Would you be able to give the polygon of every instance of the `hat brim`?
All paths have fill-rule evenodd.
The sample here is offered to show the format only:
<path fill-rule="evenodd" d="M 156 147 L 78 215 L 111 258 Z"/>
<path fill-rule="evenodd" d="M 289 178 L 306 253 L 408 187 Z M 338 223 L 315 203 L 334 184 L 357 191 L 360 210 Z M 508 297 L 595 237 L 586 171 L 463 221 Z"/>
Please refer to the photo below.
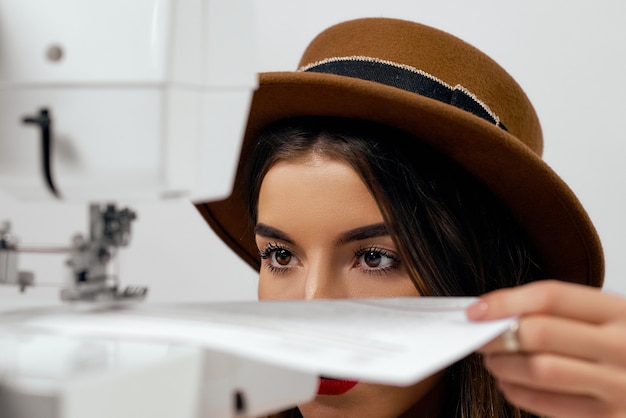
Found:
<path fill-rule="evenodd" d="M 431 146 L 458 163 L 483 183 L 506 206 L 525 232 L 539 255 L 547 277 L 589 285 L 602 286 L 604 273 L 603 251 L 597 232 L 577 197 L 561 178 L 534 152 L 506 131 L 470 113 L 444 103 L 389 86 L 349 77 L 318 73 L 294 72 L 261 73 L 258 90 L 254 94 L 233 194 L 225 200 L 196 204 L 197 208 L 220 238 L 256 271 L 261 265 L 251 226 L 247 221 L 247 210 L 236 189 L 241 185 L 240 173 L 254 140 L 265 127 L 276 121 L 296 116 L 331 116 L 367 120 L 400 129 Z"/>

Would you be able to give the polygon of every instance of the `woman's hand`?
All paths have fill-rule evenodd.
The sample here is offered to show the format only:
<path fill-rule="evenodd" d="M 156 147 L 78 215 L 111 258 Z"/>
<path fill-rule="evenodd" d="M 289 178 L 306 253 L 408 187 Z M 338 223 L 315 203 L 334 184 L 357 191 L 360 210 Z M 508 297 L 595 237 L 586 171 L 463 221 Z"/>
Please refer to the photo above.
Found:
<path fill-rule="evenodd" d="M 484 346 L 480 351 L 485 357 L 485 365 L 495 377 L 508 400 L 519 407 L 539 415 L 568 418 L 585 417 L 590 418 L 615 417 L 626 417 L 626 298 L 603 292 L 596 288 L 556 281 L 542 281 L 515 288 L 498 290 L 485 295 L 476 303 L 468 308 L 467 315 L 472 320 L 489 320 L 514 316 L 520 318 L 517 334 L 520 350 L 513 352 L 506 348 L 505 339 L 501 336 Z"/>

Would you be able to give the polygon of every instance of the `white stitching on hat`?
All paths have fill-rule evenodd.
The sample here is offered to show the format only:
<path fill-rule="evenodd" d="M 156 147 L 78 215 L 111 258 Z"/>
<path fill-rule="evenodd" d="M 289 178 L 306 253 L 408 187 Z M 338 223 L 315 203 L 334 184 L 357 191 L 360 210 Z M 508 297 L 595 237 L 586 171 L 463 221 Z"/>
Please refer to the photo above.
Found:
<path fill-rule="evenodd" d="M 347 56 L 343 57 L 332 57 L 301 66 L 296 70 L 299 72 L 304 72 L 310 70 L 310 69 L 324 64 L 343 61 L 356 61 L 373 62 L 388 65 L 406 70 L 411 72 L 416 73 L 431 79 L 443 85 L 452 90 L 460 89 L 470 97 L 486 111 L 495 121 L 496 126 L 500 126 L 500 120 L 498 116 L 481 100 L 477 96 L 461 85 L 458 84 L 454 87 L 433 75 L 424 71 L 408 65 L 366 56 Z"/>
<path fill-rule="evenodd" d="M 476 95 L 471 92 L 461 85 L 458 84 L 453 88 L 462 90 L 482 107 L 495 121 L 496 122 L 496 126 L 500 126 L 500 120 L 498 116 L 482 101 L 476 97 Z"/>

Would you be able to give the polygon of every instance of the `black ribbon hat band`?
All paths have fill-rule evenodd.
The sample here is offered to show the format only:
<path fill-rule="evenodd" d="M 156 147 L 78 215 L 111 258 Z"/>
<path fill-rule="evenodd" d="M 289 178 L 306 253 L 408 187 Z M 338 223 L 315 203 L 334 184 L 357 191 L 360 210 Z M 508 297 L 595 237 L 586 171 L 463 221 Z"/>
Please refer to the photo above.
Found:
<path fill-rule="evenodd" d="M 370 57 L 357 56 L 330 58 L 301 67 L 298 71 L 332 74 L 366 80 L 398 88 L 451 105 L 471 113 L 503 129 L 507 130 L 495 113 L 491 111 L 487 105 L 466 89 L 459 85 L 453 87 L 434 76 L 416 68 Z"/>

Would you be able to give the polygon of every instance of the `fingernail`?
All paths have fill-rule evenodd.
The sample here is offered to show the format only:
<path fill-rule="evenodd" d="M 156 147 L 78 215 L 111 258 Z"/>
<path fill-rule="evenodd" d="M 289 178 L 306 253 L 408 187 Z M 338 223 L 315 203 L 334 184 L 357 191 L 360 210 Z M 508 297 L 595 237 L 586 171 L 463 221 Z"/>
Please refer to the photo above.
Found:
<path fill-rule="evenodd" d="M 485 317 L 487 313 L 488 309 L 488 303 L 482 300 L 480 300 L 470 305 L 466 310 L 466 314 L 469 320 L 479 320 Z"/>

